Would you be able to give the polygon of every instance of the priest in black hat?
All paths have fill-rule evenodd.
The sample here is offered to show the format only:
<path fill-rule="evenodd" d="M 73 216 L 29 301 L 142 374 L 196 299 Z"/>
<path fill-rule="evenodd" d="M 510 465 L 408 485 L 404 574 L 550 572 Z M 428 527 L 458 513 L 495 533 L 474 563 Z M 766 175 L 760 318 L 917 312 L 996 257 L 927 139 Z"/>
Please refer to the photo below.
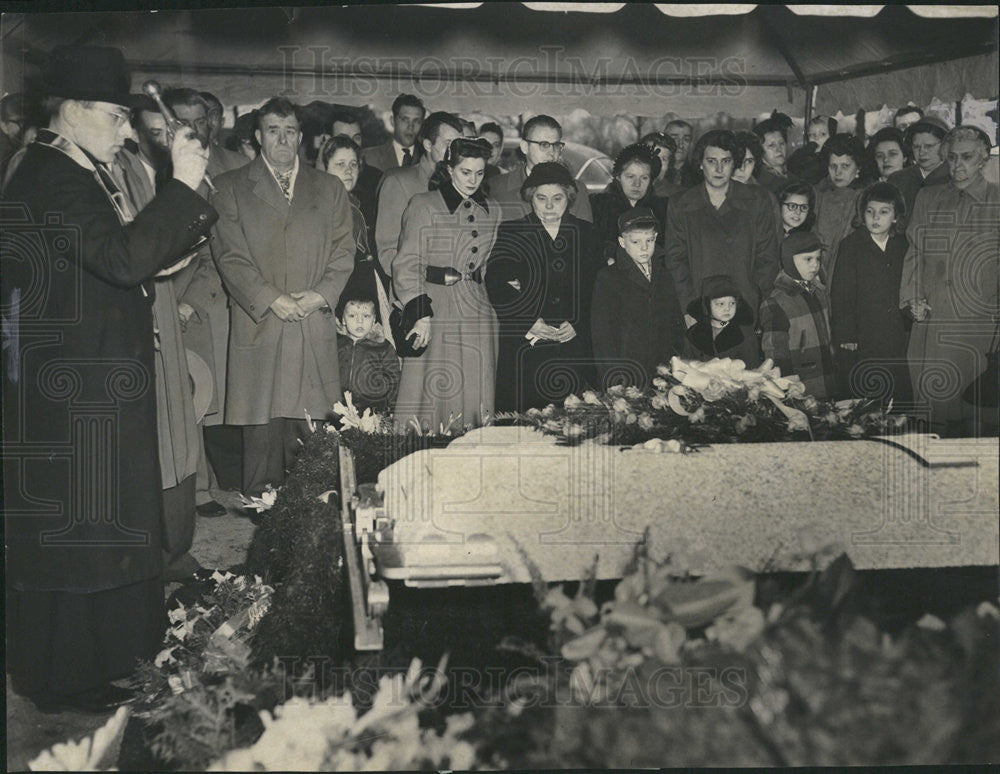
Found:
<path fill-rule="evenodd" d="M 155 655 L 164 634 L 161 479 L 158 459 L 154 359 L 157 336 L 151 311 L 154 277 L 175 267 L 218 218 L 214 209 L 195 192 L 203 177 L 208 154 L 188 130 L 177 135 L 171 148 L 174 176 L 142 211 L 136 214 L 108 168 L 129 134 L 129 75 L 119 49 L 65 45 L 54 50 L 42 78 L 49 129 L 40 131 L 4 190 L 5 232 L 3 259 L 4 359 L 3 398 L 8 671 L 16 691 L 31 698 L 42 710 L 102 711 L 128 700 L 128 693 L 110 682 L 131 673 L 138 659 Z"/>

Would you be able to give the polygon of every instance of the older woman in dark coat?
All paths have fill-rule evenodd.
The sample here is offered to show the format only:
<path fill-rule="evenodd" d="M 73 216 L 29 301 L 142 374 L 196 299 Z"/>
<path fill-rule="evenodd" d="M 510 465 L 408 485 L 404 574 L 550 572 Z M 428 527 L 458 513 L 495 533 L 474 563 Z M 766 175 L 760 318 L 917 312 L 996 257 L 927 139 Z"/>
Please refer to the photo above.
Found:
<path fill-rule="evenodd" d="M 662 163 L 660 156 L 645 143 L 637 143 L 624 148 L 616 157 L 613 168 L 613 180 L 604 191 L 590 196 L 591 207 L 594 217 L 594 225 L 601 241 L 603 256 L 609 263 L 614 257 L 618 248 L 618 217 L 634 207 L 645 207 L 652 211 L 658 222 L 658 246 L 663 247 L 668 198 L 654 194 L 653 183 L 661 173 Z"/>
<path fill-rule="evenodd" d="M 520 189 L 522 197 L 533 209 L 526 217 L 502 222 L 486 268 L 485 287 L 499 320 L 499 341 L 495 398 L 497 411 L 524 411 L 532 407 L 541 408 L 593 382 L 589 310 L 600 245 L 593 226 L 567 212 L 578 190 L 567 169 L 558 163 L 536 164 Z"/>

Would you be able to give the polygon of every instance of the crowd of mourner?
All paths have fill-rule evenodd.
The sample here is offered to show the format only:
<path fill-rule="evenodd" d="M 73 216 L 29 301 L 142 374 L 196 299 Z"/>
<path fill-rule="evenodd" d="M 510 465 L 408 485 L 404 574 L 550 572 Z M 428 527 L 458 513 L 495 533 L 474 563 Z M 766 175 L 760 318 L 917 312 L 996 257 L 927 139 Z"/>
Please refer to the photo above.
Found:
<path fill-rule="evenodd" d="M 79 410 L 106 404 L 115 407 L 118 474 L 105 532 L 89 524 L 104 547 L 90 553 L 59 543 L 61 516 L 7 520 L 9 663 L 18 691 L 50 705 L 107 706 L 118 700 L 111 680 L 162 637 L 162 582 L 191 572 L 194 514 L 221 515 L 210 494 L 221 487 L 255 495 L 281 483 L 310 417 L 325 418 L 348 391 L 356 407 L 390 412 L 401 429 L 414 419 L 425 429 L 486 423 L 499 413 L 541 408 L 572 393 L 623 384 L 644 388 L 671 358 L 739 358 L 751 369 L 768 358 L 818 398 L 870 397 L 923 409 L 930 430 L 960 434 L 969 409 L 961 393 L 981 372 L 997 322 L 997 186 L 983 179 L 992 139 L 975 126 L 951 126 L 911 105 L 870 138 L 842 132 L 832 117 L 812 117 L 803 146 L 789 153 L 792 121 L 778 112 L 747 131 L 713 129 L 696 138 L 686 121 L 675 120 L 618 152 L 608 188 L 590 194 L 559 159 L 565 144 L 558 120 L 538 113 L 520 127 L 517 165 L 503 172 L 504 129 L 426 107 L 418 97 L 403 93 L 392 104 L 391 139 L 378 145 L 365 142 L 360 114 L 341 109 L 319 128 L 286 98 L 274 97 L 238 121 L 229 149 L 222 144 L 224 108 L 212 94 L 188 88 L 166 88 L 162 101 L 186 128 L 173 131 L 153 97 L 133 93 L 120 51 L 94 46 L 55 49 L 42 81 L 44 117 L 31 124 L 18 96 L 2 100 L 4 203 L 22 208 L 25 222 L 71 227 L 73 239 L 49 240 L 44 293 L 39 291 L 37 262 L 4 256 L 4 433 L 28 444 L 64 442 Z M 25 501 L 65 490 L 74 462 L 26 456 L 4 478 Z M 75 490 L 60 499 L 79 527 L 86 499 Z M 58 335 L 31 340 L 32 321 L 43 321 Z M 126 538 L 143 530 L 157 534 L 142 544 Z M 91 621 L 114 621 L 84 636 Z M 191 387 L 207 375 L 208 393 Z"/>

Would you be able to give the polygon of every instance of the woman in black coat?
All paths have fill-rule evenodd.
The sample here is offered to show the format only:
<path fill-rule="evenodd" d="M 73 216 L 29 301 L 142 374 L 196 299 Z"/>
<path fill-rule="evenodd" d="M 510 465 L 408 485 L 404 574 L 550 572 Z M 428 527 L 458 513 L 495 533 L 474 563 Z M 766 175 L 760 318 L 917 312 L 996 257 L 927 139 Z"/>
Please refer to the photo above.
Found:
<path fill-rule="evenodd" d="M 530 408 L 542 408 L 594 382 L 590 336 L 589 309 L 599 249 L 593 226 L 567 212 L 578 191 L 566 168 L 557 163 L 536 164 L 521 188 L 521 197 L 533 207 L 526 217 L 502 222 L 486 268 L 485 285 L 499 322 L 499 341 L 495 401 L 496 411 L 525 411 Z"/>
<path fill-rule="evenodd" d="M 658 223 L 658 247 L 663 248 L 668 198 L 653 193 L 653 184 L 660 172 L 662 163 L 658 154 L 645 143 L 638 143 L 626 147 L 617 156 L 614 163 L 612 181 L 603 192 L 590 195 L 590 201 L 594 219 L 594 225 L 602 245 L 602 255 L 607 263 L 613 261 L 618 249 L 618 218 L 627 211 L 636 207 L 643 207 L 651 210 Z"/>
<path fill-rule="evenodd" d="M 899 306 L 899 287 L 908 241 L 897 225 L 904 219 L 904 200 L 898 189 L 888 183 L 877 183 L 862 192 L 859 207 L 862 225 L 840 242 L 831 292 L 831 333 L 838 392 L 841 398 L 874 397 L 893 398 L 897 403 L 913 397 L 906 358 L 908 337 L 905 317 Z"/>

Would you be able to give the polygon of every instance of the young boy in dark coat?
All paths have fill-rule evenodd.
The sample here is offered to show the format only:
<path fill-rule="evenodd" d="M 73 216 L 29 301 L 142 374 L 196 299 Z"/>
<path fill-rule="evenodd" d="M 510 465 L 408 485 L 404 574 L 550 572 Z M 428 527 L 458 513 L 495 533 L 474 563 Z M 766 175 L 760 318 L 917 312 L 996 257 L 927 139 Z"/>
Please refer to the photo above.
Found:
<path fill-rule="evenodd" d="M 687 330 L 685 338 L 685 357 L 698 360 L 709 360 L 715 358 L 730 358 L 743 360 L 747 368 L 756 368 L 761 362 L 759 341 L 753 330 L 753 313 L 739 292 L 734 280 L 729 275 L 712 275 L 704 279 L 700 298 L 693 301 L 687 307 L 687 314 L 696 319 L 697 323 Z"/>
<path fill-rule="evenodd" d="M 672 357 L 681 353 L 684 339 L 684 322 L 672 277 L 665 265 L 663 253 L 656 245 L 658 226 L 655 216 L 648 208 L 636 208 L 620 215 L 618 222 L 619 249 L 614 262 L 597 273 L 591 310 L 592 341 L 599 379 L 604 387 L 618 382 L 645 388 L 651 382 L 658 364 L 668 364 Z"/>
<path fill-rule="evenodd" d="M 400 379 L 400 364 L 394 348 L 385 338 L 372 285 L 378 281 L 373 274 L 365 276 L 354 273 L 349 280 L 338 302 L 336 312 L 342 332 L 338 332 L 339 373 L 343 392 L 350 392 L 355 406 L 360 414 L 367 408 L 383 412 L 391 411 L 395 403 Z"/>
<path fill-rule="evenodd" d="M 783 242 L 781 248 L 781 268 L 771 293 L 761 306 L 760 317 L 763 331 L 762 344 L 764 356 L 772 359 L 783 375 L 798 375 L 805 387 L 807 393 L 818 398 L 832 397 L 835 389 L 828 312 L 829 305 L 826 288 L 818 278 L 823 245 L 814 232 L 792 232 Z"/>
<path fill-rule="evenodd" d="M 906 357 L 908 338 L 904 313 L 899 308 L 899 289 L 904 257 L 908 247 L 907 237 L 897 229 L 905 211 L 903 195 L 890 183 L 878 183 L 863 191 L 858 210 L 864 224 L 840 242 L 831 293 L 831 327 L 838 398 L 876 397 L 897 402 L 911 400 L 912 392 Z"/>

